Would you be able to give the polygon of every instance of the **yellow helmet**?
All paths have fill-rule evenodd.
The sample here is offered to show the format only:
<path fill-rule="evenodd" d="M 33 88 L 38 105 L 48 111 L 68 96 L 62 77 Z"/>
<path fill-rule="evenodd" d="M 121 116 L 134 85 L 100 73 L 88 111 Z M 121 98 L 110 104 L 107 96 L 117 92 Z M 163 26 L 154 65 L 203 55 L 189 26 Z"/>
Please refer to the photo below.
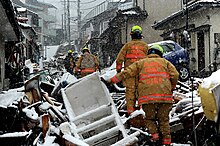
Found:
<path fill-rule="evenodd" d="M 90 51 L 89 48 L 85 47 L 84 48 L 83 47 L 81 51 L 83 52 L 86 51 Z"/>
<path fill-rule="evenodd" d="M 140 26 L 136 25 L 132 27 L 131 30 L 131 34 L 138 33 L 138 34 L 142 34 L 142 28 Z"/>
<path fill-rule="evenodd" d="M 73 51 L 72 50 L 68 50 L 68 52 L 70 55 Z"/>
<path fill-rule="evenodd" d="M 161 56 L 162 58 L 164 51 L 164 50 L 160 45 L 156 44 L 153 45 L 149 47 L 151 48 L 148 50 L 148 54 L 157 54 Z"/>

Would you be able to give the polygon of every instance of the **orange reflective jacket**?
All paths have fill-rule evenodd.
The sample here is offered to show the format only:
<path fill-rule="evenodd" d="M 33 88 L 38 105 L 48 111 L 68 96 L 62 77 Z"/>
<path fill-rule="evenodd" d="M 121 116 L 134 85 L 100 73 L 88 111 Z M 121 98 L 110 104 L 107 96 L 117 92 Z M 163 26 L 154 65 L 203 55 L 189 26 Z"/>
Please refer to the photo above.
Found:
<path fill-rule="evenodd" d="M 171 103 L 173 102 L 172 95 L 172 89 L 174 89 L 176 85 L 178 80 L 179 74 L 174 65 L 165 59 L 164 58 L 160 58 L 159 55 L 153 54 L 151 54 L 146 58 L 136 62 L 129 66 L 123 71 L 114 76 L 111 80 L 114 83 L 116 83 L 130 77 L 137 76 L 139 77 L 138 86 L 138 103 L 141 105 L 147 103 L 156 102 L 167 103 Z M 128 86 L 135 86 L 133 85 L 125 85 Z"/>
<path fill-rule="evenodd" d="M 146 43 L 139 39 L 134 39 L 124 45 L 118 54 L 116 60 L 116 68 L 119 72 L 122 68 L 122 64 L 124 63 L 124 66 L 125 68 L 130 65 L 134 62 L 135 62 L 146 57 L 149 48 L 148 45 Z"/>
<path fill-rule="evenodd" d="M 94 71 L 98 70 L 99 66 L 99 63 L 97 57 L 92 54 L 88 53 L 84 53 L 86 54 L 81 55 L 76 64 L 76 65 L 75 71 L 77 72 L 79 71 L 85 73 L 87 72 L 88 73 L 96 72 Z"/>

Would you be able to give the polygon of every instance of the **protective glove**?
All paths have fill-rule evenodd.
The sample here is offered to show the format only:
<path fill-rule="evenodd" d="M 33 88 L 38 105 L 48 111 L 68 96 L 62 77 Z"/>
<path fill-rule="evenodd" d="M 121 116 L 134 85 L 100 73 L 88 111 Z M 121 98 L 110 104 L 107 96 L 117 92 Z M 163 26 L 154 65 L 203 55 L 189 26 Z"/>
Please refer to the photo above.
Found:
<path fill-rule="evenodd" d="M 130 116 L 132 112 L 133 113 L 135 111 L 134 107 L 127 107 L 128 116 L 129 114 Z"/>
<path fill-rule="evenodd" d="M 81 72 L 81 69 L 80 69 L 76 67 L 75 70 L 76 75 L 77 74 Z"/>

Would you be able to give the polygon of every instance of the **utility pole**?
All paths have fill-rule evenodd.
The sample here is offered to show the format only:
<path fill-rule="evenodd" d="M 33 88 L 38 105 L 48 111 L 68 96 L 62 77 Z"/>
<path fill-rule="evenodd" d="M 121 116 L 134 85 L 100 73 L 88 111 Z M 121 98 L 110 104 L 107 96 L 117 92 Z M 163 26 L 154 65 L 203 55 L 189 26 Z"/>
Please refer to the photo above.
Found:
<path fill-rule="evenodd" d="M 62 32 L 63 41 L 64 39 L 64 14 L 62 14 L 62 26 L 61 24 L 62 28 L 62 30 L 63 34 Z"/>
<path fill-rule="evenodd" d="M 68 22 L 67 20 L 68 32 L 68 36 L 67 34 L 68 38 L 69 50 L 71 49 L 71 45 L 70 34 L 70 2 L 71 1 L 67 0 L 67 18 Z"/>
<path fill-rule="evenodd" d="M 186 31 L 188 31 L 188 24 L 189 18 L 188 17 L 189 13 L 188 6 L 188 0 L 186 0 Z"/>
<path fill-rule="evenodd" d="M 66 0 L 62 1 L 64 2 L 64 43 L 66 40 L 66 36 L 67 35 L 66 31 L 67 33 L 66 28 Z"/>
<path fill-rule="evenodd" d="M 76 3 L 77 2 L 79 3 L 79 0 L 78 1 L 73 0 L 75 1 L 69 0 L 64 0 L 60 2 L 64 2 L 64 40 L 68 42 L 68 47 L 69 45 L 68 49 L 72 49 L 71 46 L 71 33 L 70 28 L 71 30 L 70 25 L 70 2 Z M 77 7 L 77 12 L 79 11 Z M 67 10 L 67 14 L 66 12 Z"/>
<path fill-rule="evenodd" d="M 78 0 L 77 3 L 77 18 L 78 22 L 77 20 L 78 35 L 78 38 L 80 41 L 81 37 L 81 29 L 80 31 L 81 27 L 81 18 L 80 5 L 80 0 Z M 78 51 L 79 51 L 79 50 L 78 49 Z"/>

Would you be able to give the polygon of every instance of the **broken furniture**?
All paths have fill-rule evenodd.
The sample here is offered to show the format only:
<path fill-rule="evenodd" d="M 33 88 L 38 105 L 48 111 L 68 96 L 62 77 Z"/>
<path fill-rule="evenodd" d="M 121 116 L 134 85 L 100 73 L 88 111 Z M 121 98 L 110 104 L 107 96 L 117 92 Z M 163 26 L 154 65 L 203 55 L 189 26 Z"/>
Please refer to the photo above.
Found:
<path fill-rule="evenodd" d="M 106 86 L 101 81 L 97 73 L 93 73 L 74 82 L 63 89 L 61 89 L 64 102 L 70 122 L 72 126 L 72 133 L 75 137 L 80 139 L 91 146 L 118 145 L 123 142 L 123 145 L 135 143 L 138 140 L 136 136 L 140 133 L 137 132 L 129 136 L 126 132 L 124 126 L 122 122 L 112 99 Z"/>

